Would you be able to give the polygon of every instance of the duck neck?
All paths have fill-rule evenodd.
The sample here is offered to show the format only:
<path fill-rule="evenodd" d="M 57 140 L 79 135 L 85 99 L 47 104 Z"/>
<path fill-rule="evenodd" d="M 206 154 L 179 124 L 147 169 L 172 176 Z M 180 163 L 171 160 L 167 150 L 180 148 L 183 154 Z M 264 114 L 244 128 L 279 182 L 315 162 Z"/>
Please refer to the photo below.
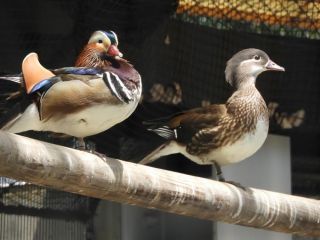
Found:
<path fill-rule="evenodd" d="M 238 115 L 248 114 L 254 116 L 259 116 L 263 115 L 266 119 L 268 114 L 268 110 L 265 102 L 259 91 L 256 88 L 254 83 L 253 82 L 253 78 L 252 81 L 246 81 L 239 85 L 237 89 L 228 100 L 226 104 L 229 112 L 230 113 Z"/>
<path fill-rule="evenodd" d="M 89 46 L 86 46 L 81 52 L 77 58 L 75 65 L 77 67 L 100 67 L 103 63 L 103 61 L 101 59 L 101 53 L 97 51 L 93 48 Z"/>
<path fill-rule="evenodd" d="M 237 85 L 236 87 L 238 91 L 246 90 L 255 88 L 256 78 L 255 76 L 249 76 L 251 77 L 246 76 L 242 76 L 238 78 Z"/>

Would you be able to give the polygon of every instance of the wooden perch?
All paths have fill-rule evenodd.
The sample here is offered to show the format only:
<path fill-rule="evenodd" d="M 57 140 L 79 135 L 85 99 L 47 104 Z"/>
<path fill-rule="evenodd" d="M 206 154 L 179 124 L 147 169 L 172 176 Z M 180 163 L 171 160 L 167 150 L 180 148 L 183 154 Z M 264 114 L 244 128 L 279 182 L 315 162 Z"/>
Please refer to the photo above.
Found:
<path fill-rule="evenodd" d="M 310 236 L 320 236 L 320 201 L 278 193 L 255 189 L 246 192 L 232 185 L 211 180 L 177 173 L 114 159 L 109 159 L 105 162 L 95 155 L 55 145 L 0 131 L 0 175 L 25 181 L 44 186 L 97 198 L 109 200 L 161 210 L 177 214 L 203 219 L 221 221 L 229 223 L 288 233 Z"/>

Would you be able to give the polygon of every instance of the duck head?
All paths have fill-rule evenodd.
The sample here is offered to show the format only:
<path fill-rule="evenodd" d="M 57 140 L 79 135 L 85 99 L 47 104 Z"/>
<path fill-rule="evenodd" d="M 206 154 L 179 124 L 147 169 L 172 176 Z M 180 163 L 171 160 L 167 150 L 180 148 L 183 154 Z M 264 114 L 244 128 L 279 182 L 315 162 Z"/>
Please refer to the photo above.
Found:
<path fill-rule="evenodd" d="M 229 84 L 237 89 L 240 88 L 255 84 L 256 79 L 259 74 L 265 71 L 285 71 L 285 69 L 273 62 L 265 52 L 259 49 L 249 48 L 250 49 L 245 49 L 235 54 L 227 63 L 225 72 L 226 80 Z"/>
<path fill-rule="evenodd" d="M 118 65 L 116 60 L 121 58 L 123 55 L 118 48 L 118 38 L 115 32 L 111 31 L 98 31 L 94 32 L 91 36 L 87 44 L 83 49 L 79 55 L 74 66 L 79 67 L 95 67 L 102 68 L 105 66 L 111 65 L 115 67 Z"/>

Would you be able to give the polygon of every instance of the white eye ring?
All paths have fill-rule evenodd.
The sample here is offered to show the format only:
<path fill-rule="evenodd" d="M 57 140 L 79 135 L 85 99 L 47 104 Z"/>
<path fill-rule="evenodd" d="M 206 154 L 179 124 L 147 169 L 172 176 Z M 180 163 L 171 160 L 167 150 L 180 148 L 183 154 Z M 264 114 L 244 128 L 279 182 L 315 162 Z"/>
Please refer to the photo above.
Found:
<path fill-rule="evenodd" d="M 261 60 L 261 57 L 258 55 L 254 55 L 253 58 L 254 60 L 259 61 Z"/>

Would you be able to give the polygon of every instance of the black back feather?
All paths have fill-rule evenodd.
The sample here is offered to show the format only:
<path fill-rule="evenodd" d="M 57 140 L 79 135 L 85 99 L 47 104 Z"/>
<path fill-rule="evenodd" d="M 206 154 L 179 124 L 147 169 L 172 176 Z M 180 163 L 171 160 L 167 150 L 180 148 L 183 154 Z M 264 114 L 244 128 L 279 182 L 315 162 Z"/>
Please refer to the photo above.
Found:
<path fill-rule="evenodd" d="M 146 121 L 143 121 L 143 125 L 145 125 L 147 129 L 147 130 L 151 131 L 164 138 L 168 140 L 172 140 L 177 138 L 177 134 L 176 129 L 173 129 L 169 127 L 169 122 L 172 118 L 181 114 L 181 112 L 172 115 L 160 118 L 150 120 Z"/>

